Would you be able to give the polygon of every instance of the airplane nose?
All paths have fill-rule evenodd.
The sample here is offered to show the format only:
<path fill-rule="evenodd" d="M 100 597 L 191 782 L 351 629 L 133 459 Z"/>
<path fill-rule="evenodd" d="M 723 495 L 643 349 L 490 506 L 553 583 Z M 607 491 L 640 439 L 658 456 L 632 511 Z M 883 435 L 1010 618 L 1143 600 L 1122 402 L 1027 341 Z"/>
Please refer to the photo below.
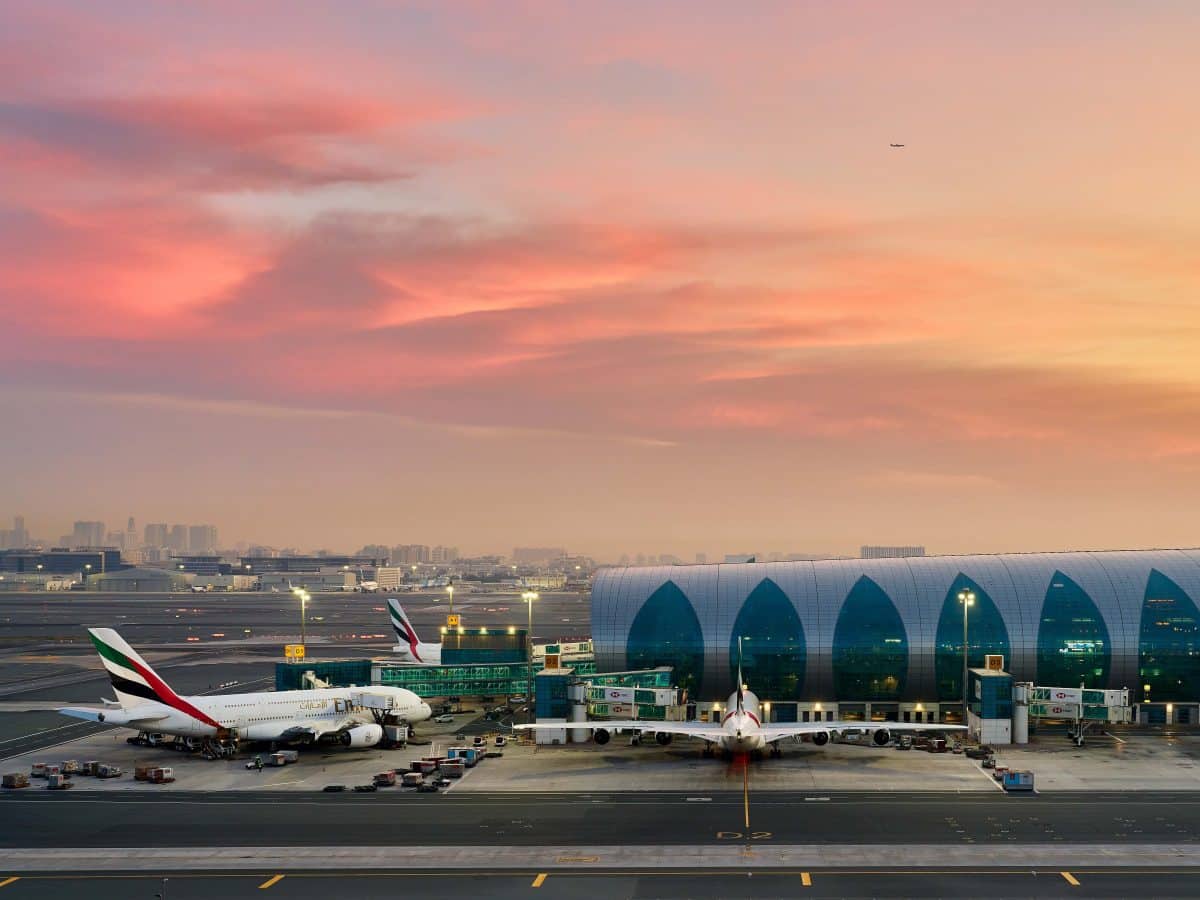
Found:
<path fill-rule="evenodd" d="M 428 703 L 422 703 L 422 709 L 424 713 L 425 718 L 429 718 L 432 713 L 431 708 Z"/>

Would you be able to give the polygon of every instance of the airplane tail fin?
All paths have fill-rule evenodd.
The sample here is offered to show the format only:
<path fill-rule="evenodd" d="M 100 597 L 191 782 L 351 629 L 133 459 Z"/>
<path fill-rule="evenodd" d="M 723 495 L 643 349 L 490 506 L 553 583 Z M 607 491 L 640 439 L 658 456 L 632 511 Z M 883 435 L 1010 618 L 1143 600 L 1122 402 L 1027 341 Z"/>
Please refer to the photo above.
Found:
<path fill-rule="evenodd" d="M 162 680 L 148 663 L 112 628 L 88 628 L 89 634 L 108 674 L 121 707 L 127 711 L 148 701 L 164 704 L 219 729 L 220 725 L 177 694 Z"/>
<path fill-rule="evenodd" d="M 742 711 L 744 707 L 744 683 L 742 667 L 742 658 L 743 654 L 742 645 L 742 636 L 738 637 L 738 657 L 736 694 L 737 698 L 737 711 Z"/>
<path fill-rule="evenodd" d="M 414 658 L 421 662 L 418 650 L 419 639 L 411 623 L 402 608 L 398 599 L 389 597 L 388 603 L 391 622 L 399 644 L 407 645 Z"/>

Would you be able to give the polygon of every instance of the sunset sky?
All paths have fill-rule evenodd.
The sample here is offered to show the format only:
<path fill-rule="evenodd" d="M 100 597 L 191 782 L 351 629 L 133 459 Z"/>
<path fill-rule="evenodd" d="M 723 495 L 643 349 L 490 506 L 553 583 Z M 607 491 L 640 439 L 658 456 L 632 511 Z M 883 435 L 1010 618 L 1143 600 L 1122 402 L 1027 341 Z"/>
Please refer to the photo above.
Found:
<path fill-rule="evenodd" d="M 546 543 L 611 559 L 624 552 L 856 552 L 860 543 L 925 543 L 933 553 L 1200 545 L 1200 5 L 1193 3 L 450 3 L 0 3 L 0 527 L 22 512 L 37 535 L 57 538 L 76 519 L 215 522 L 224 540 L 352 550 L 367 542 L 453 544 L 472 554 Z"/>

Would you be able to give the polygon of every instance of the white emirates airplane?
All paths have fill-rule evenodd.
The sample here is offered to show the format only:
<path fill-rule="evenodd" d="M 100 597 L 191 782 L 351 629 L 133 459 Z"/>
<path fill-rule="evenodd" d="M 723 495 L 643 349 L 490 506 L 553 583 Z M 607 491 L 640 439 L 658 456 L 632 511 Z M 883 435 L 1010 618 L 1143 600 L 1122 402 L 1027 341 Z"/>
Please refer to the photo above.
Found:
<path fill-rule="evenodd" d="M 763 724 L 758 697 L 747 689 L 743 681 L 741 659 L 741 641 L 739 637 L 738 686 L 727 702 L 727 711 L 720 723 L 650 721 L 644 720 L 614 720 L 574 723 L 542 723 L 512 726 L 517 730 L 578 729 L 592 729 L 595 744 L 608 744 L 613 730 L 652 733 L 659 744 L 668 746 L 676 736 L 706 741 L 705 751 L 706 755 L 716 747 L 731 753 L 759 752 L 769 747 L 773 756 L 781 755 L 780 742 L 786 739 L 799 740 L 804 736 L 810 736 L 813 743 L 821 747 L 828 743 L 831 736 L 846 731 L 859 731 L 874 727 L 869 723 L 841 720 L 823 722 Z M 963 731 L 966 727 L 958 725 L 889 722 L 874 729 L 873 740 L 878 746 L 886 745 L 891 739 L 891 732 L 943 731 Z"/>
<path fill-rule="evenodd" d="M 397 598 L 388 598 L 388 604 L 391 624 L 397 639 L 397 645 L 393 647 L 393 652 L 399 655 L 401 664 L 422 665 L 440 665 L 442 645 L 438 643 L 422 643 Z"/>
<path fill-rule="evenodd" d="M 115 630 L 108 628 L 87 629 L 113 685 L 117 701 L 104 700 L 104 709 L 63 707 L 57 712 L 72 717 L 185 738 L 209 738 L 233 728 L 241 740 L 314 743 L 318 741 L 358 748 L 374 746 L 383 739 L 383 727 L 375 720 L 385 714 L 413 723 L 430 718 L 430 706 L 411 691 L 395 687 L 339 688 L 183 697 L 175 693 Z"/>

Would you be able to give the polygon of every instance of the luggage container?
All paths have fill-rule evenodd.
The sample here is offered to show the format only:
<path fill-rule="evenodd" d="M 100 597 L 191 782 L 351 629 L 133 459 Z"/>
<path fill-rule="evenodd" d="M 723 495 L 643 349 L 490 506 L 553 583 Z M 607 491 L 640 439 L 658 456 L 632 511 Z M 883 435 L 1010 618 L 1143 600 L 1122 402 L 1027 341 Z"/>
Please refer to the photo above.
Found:
<path fill-rule="evenodd" d="M 392 770 L 388 770 L 383 772 L 377 773 L 374 777 L 374 785 L 381 787 L 388 787 L 396 785 L 396 773 Z"/>
<path fill-rule="evenodd" d="M 30 776 L 34 778 L 43 778 L 47 777 L 47 763 L 32 763 Z"/>
<path fill-rule="evenodd" d="M 421 773 L 417 772 L 408 772 L 403 774 L 402 779 L 402 787 L 419 787 L 423 782 L 423 777 Z"/>
<path fill-rule="evenodd" d="M 148 781 L 150 777 L 150 767 L 148 766 L 136 765 L 134 771 L 134 778 L 138 781 Z"/>
<path fill-rule="evenodd" d="M 287 765 L 298 762 L 299 758 L 299 751 L 291 749 L 278 750 L 274 755 L 282 757 Z"/>
<path fill-rule="evenodd" d="M 83 762 L 83 764 L 80 772 L 81 775 L 90 776 L 96 776 L 100 762 L 93 760 Z"/>
<path fill-rule="evenodd" d="M 64 790 L 72 787 L 72 783 L 67 776 L 61 773 L 52 773 L 47 775 L 47 788 L 51 790 Z"/>
<path fill-rule="evenodd" d="M 164 784 L 176 781 L 172 768 L 168 767 L 154 767 L 149 770 L 148 777 L 148 781 L 155 784 Z"/>
<path fill-rule="evenodd" d="M 78 774 L 82 771 L 82 767 L 77 760 L 66 760 L 61 764 L 60 771 L 65 775 L 73 775 Z"/>
<path fill-rule="evenodd" d="M 96 774 L 98 778 L 104 779 L 120 777 L 124 772 L 118 765 L 100 763 L 98 767 Z"/>
<path fill-rule="evenodd" d="M 63 774 L 60 766 L 55 764 L 45 764 L 45 777 L 49 778 L 52 775 L 59 775 Z"/>
<path fill-rule="evenodd" d="M 449 778 L 461 778 L 465 773 L 465 761 L 461 759 L 451 759 L 443 762 L 439 768 L 442 775 Z"/>
<path fill-rule="evenodd" d="M 412 771 L 424 775 L 432 774 L 437 767 L 436 762 L 432 760 L 422 759 L 420 760 L 413 760 L 411 763 Z"/>
<path fill-rule="evenodd" d="M 1033 772 L 1025 770 L 1021 771 L 1010 771 L 1004 773 L 1002 783 L 1004 790 L 1011 792 L 1018 791 L 1028 791 L 1032 792 L 1034 789 L 1034 776 Z"/>
<path fill-rule="evenodd" d="M 30 786 L 29 777 L 23 773 L 9 773 L 2 776 L 2 784 L 4 788 L 16 789 Z"/>
<path fill-rule="evenodd" d="M 267 760 L 266 764 L 273 767 L 284 767 L 289 761 L 285 754 L 281 752 L 276 752 L 270 754 Z"/>

